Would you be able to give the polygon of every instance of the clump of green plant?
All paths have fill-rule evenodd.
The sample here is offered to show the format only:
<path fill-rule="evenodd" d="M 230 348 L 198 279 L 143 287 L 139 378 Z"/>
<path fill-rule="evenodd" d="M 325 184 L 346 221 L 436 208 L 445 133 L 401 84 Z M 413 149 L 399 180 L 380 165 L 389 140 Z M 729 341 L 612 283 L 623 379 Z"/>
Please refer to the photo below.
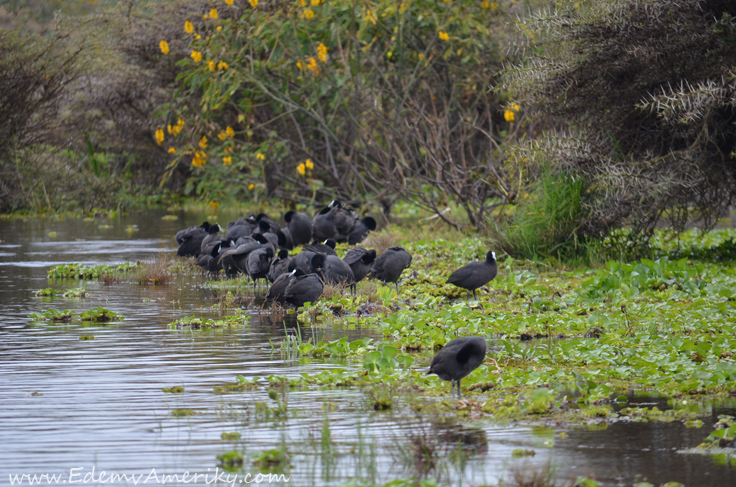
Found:
<path fill-rule="evenodd" d="M 52 309 L 44 311 L 43 313 L 34 313 L 30 315 L 30 318 L 35 321 L 41 321 L 64 322 L 71 322 L 72 318 L 77 314 L 73 311 L 69 310 L 55 310 Z"/>
<path fill-rule="evenodd" d="M 168 328 L 175 329 L 180 329 L 203 330 L 223 328 L 241 328 L 247 325 L 250 320 L 250 316 L 244 313 L 240 312 L 239 313 L 217 320 L 207 318 L 189 317 L 185 317 L 168 324 Z"/>
<path fill-rule="evenodd" d="M 243 456 L 241 452 L 235 450 L 219 455 L 217 455 L 218 465 L 222 467 L 225 471 L 230 472 L 237 471 L 243 464 Z"/>
<path fill-rule="evenodd" d="M 200 414 L 195 411 L 190 409 L 175 409 L 171 411 L 172 416 L 179 418 L 182 417 L 186 417 L 197 414 Z"/>
<path fill-rule="evenodd" d="M 719 421 L 714 424 L 714 431 L 696 448 L 701 449 L 726 448 L 732 448 L 736 449 L 736 420 L 733 416 L 725 415 L 719 415 Z"/>
<path fill-rule="evenodd" d="M 106 277 L 115 276 L 125 276 L 138 265 L 134 263 L 123 263 L 112 266 L 106 264 L 93 266 L 87 266 L 83 264 L 72 263 L 54 265 L 48 270 L 48 278 L 75 279 L 90 279 L 101 280 Z"/>
<path fill-rule="evenodd" d="M 497 248 L 514 257 L 532 260 L 553 256 L 561 260 L 568 259 L 584 251 L 586 246 L 579 239 L 579 230 L 586 212 L 583 202 L 585 186 L 583 179 L 567 171 L 559 171 L 545 170 L 532 190 L 519 198 L 519 202 L 508 220 L 499 224 L 492 235 L 493 243 Z"/>
<path fill-rule="evenodd" d="M 172 277 L 170 272 L 173 262 L 171 255 L 163 252 L 159 252 L 156 259 L 152 262 L 139 262 L 134 269 L 133 276 L 134 280 L 140 284 L 149 284 L 156 285 L 165 284 L 171 281 Z"/>
<path fill-rule="evenodd" d="M 98 307 L 82 313 L 79 315 L 82 321 L 90 321 L 102 323 L 105 323 L 113 321 L 120 321 L 124 320 L 124 316 L 111 311 L 101 307 Z"/>
<path fill-rule="evenodd" d="M 66 298 L 82 298 L 86 297 L 86 289 L 84 288 L 74 288 L 68 290 L 64 292 L 62 296 Z"/>
<path fill-rule="evenodd" d="M 279 473 L 289 468 L 290 464 L 290 457 L 286 448 L 279 448 L 267 450 L 256 455 L 253 461 L 254 466 L 258 467 L 262 473 Z"/>
<path fill-rule="evenodd" d="M 172 387 L 162 388 L 163 393 L 172 393 L 177 394 L 185 392 L 185 388 L 181 386 L 174 386 Z"/>
<path fill-rule="evenodd" d="M 34 295 L 38 297 L 52 297 L 60 293 L 62 291 L 51 289 L 52 288 L 48 288 L 44 289 L 41 289 L 34 292 Z"/>

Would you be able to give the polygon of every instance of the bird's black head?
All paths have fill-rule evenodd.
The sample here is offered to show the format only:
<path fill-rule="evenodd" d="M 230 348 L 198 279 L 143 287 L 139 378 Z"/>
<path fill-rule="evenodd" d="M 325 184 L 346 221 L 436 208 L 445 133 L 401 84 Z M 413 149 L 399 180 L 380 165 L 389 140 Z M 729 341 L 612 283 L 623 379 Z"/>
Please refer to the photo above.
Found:
<path fill-rule="evenodd" d="M 375 219 L 369 216 L 361 219 L 361 221 L 369 230 L 373 231 L 377 228 L 377 223 Z"/>
<path fill-rule="evenodd" d="M 288 211 L 284 216 L 284 218 L 285 222 L 289 223 L 290 222 L 292 217 L 295 213 L 295 211 L 291 210 L 293 211 Z"/>
<path fill-rule="evenodd" d="M 286 247 L 287 243 L 286 236 L 282 230 L 280 230 L 276 233 L 278 241 L 278 246 L 281 247 Z"/>
<path fill-rule="evenodd" d="M 486 258 L 486 262 L 488 263 L 492 263 L 496 261 L 496 256 L 495 251 L 491 250 L 490 249 L 487 253 Z"/>
<path fill-rule="evenodd" d="M 361 259 L 364 264 L 370 264 L 374 262 L 376 258 L 377 255 L 376 250 L 372 249 L 367 251 L 367 253 L 363 255 Z"/>
<path fill-rule="evenodd" d="M 334 250 L 336 247 L 336 241 L 332 239 L 328 239 L 323 243 Z"/>
<path fill-rule="evenodd" d="M 326 256 L 322 254 L 317 253 L 312 257 L 311 262 L 313 269 L 317 270 L 321 270 L 325 264 Z"/>
<path fill-rule="evenodd" d="M 209 234 L 215 234 L 221 231 L 222 230 L 220 226 L 216 222 L 216 224 L 209 226 L 207 230 Z"/>
<path fill-rule="evenodd" d="M 268 219 L 268 217 L 265 213 L 261 213 L 255 216 L 255 221 L 258 222 L 259 222 L 265 219 Z"/>
<path fill-rule="evenodd" d="M 261 219 L 258 223 L 258 231 L 262 233 L 268 233 L 270 230 L 270 224 L 266 221 Z"/>
<path fill-rule="evenodd" d="M 264 244 L 269 242 L 262 234 L 258 233 L 254 233 L 252 236 L 252 238 L 260 243 Z"/>
<path fill-rule="evenodd" d="M 273 258 L 274 254 L 273 248 L 270 246 L 269 246 L 265 249 L 265 253 L 263 259 L 264 260 L 268 260 L 272 258 Z"/>
<path fill-rule="evenodd" d="M 278 257 L 281 259 L 285 259 L 289 257 L 289 251 L 286 249 L 281 249 L 278 254 Z"/>
<path fill-rule="evenodd" d="M 204 221 L 202 225 L 200 227 L 206 230 L 207 231 L 209 230 L 210 224 L 208 221 Z"/>

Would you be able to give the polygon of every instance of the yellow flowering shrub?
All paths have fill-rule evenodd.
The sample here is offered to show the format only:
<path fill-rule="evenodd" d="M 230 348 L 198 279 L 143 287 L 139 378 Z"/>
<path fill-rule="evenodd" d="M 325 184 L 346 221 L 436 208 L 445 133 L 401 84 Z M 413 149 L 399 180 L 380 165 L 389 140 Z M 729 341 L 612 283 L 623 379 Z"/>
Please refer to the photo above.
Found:
<path fill-rule="evenodd" d="M 166 40 L 161 40 L 160 44 L 159 45 L 161 51 L 164 55 L 168 55 L 168 54 L 170 51 L 169 46 Z"/>
<path fill-rule="evenodd" d="M 194 31 L 194 27 L 192 23 L 188 20 L 186 20 L 184 25 L 184 29 L 187 34 L 192 34 Z"/>
<path fill-rule="evenodd" d="M 155 131 L 155 138 L 159 146 L 163 144 L 164 138 L 164 133 L 163 129 L 160 128 Z"/>
<path fill-rule="evenodd" d="M 214 8 L 212 8 L 209 13 L 209 17 L 213 19 L 218 19 L 219 15 L 217 10 Z"/>
<path fill-rule="evenodd" d="M 193 62 L 198 63 L 202 60 L 202 56 L 201 52 L 194 50 L 193 50 L 190 55 L 190 57 L 195 61 Z"/>

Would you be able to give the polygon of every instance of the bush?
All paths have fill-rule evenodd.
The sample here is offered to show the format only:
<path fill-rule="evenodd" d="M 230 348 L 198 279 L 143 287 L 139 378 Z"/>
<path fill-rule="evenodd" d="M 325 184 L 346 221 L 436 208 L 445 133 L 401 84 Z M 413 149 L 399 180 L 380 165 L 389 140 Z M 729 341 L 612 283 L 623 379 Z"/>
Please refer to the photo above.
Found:
<path fill-rule="evenodd" d="M 687 221 L 696 217 L 708 228 L 734 201 L 736 194 L 736 50 L 736 3 L 724 0 L 658 1 L 620 0 L 555 2 L 557 7 L 523 19 L 519 25 L 528 38 L 529 58 L 505 74 L 505 86 L 537 116 L 553 121 L 560 128 L 518 151 L 517 165 L 535 153 L 585 180 L 587 217 L 577 234 L 597 237 L 616 228 L 630 226 L 629 239 L 640 244 L 647 241 L 662 218 L 681 231 Z"/>
<path fill-rule="evenodd" d="M 371 198 L 388 209 L 397 198 L 407 198 L 438 213 L 445 220 L 456 225 L 442 209 L 453 201 L 465 209 L 472 225 L 483 226 L 492 208 L 507 197 L 502 167 L 504 141 L 519 135 L 519 106 L 504 110 L 505 98 L 490 91 L 503 63 L 509 59 L 503 44 L 510 38 L 504 25 L 531 2 L 515 6 L 472 0 L 445 2 L 402 2 L 375 0 L 356 3 L 351 0 L 252 2 L 241 0 L 228 7 L 221 4 L 207 6 L 181 23 L 180 32 L 189 32 L 189 47 L 183 56 L 177 52 L 178 65 L 183 71 L 174 104 L 164 107 L 159 133 L 164 147 L 175 152 L 178 162 L 170 168 L 193 167 L 187 191 L 213 199 L 277 197 L 288 201 L 306 203 L 338 197 L 347 201 Z"/>

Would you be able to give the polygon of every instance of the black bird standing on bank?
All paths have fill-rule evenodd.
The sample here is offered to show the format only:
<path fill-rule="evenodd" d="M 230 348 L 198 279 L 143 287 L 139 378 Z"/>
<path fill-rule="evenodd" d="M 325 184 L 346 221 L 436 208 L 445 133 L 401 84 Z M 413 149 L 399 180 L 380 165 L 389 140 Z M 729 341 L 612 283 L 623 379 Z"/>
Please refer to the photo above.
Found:
<path fill-rule="evenodd" d="M 486 256 L 486 260 L 482 262 L 478 261 L 471 262 L 454 271 L 447 280 L 447 283 L 455 285 L 468 291 L 468 299 L 472 290 L 474 300 L 477 299 L 475 290 L 483 286 L 496 277 L 497 273 L 497 264 L 495 258 L 495 251 L 489 250 Z"/>
<path fill-rule="evenodd" d="M 205 221 L 201 226 L 193 226 L 180 231 L 176 235 L 176 241 L 179 246 L 177 253 L 178 256 L 186 257 L 191 256 L 197 257 L 200 255 L 202 246 L 201 244 L 203 239 L 208 235 L 209 222 Z"/>
<path fill-rule="evenodd" d="M 355 282 L 350 286 L 354 294 L 356 291 L 356 284 L 365 278 L 369 273 L 376 258 L 376 251 L 372 249 L 370 250 L 360 247 L 355 247 L 347 252 L 343 260 L 349 265 L 354 274 Z"/>
<path fill-rule="evenodd" d="M 289 211 L 284 216 L 294 246 L 303 245 L 309 243 L 312 239 L 312 222 L 308 215 L 302 213 L 298 213 L 293 211 Z"/>
<path fill-rule="evenodd" d="M 370 232 L 376 230 L 377 224 L 374 218 L 369 216 L 360 219 L 355 226 L 352 232 L 348 236 L 348 243 L 351 245 L 355 245 L 362 242 L 367 236 Z"/>
<path fill-rule="evenodd" d="M 392 282 L 396 283 L 397 296 L 399 293 L 398 281 L 404 269 L 409 267 L 413 257 L 404 249 L 398 246 L 387 248 L 375 261 L 372 266 L 370 276 L 385 283 Z"/>
<path fill-rule="evenodd" d="M 451 381 L 451 390 L 454 397 L 455 386 L 456 386 L 458 399 L 462 399 L 461 392 L 461 379 L 467 376 L 482 363 L 486 353 L 486 342 L 484 338 L 476 336 L 453 339 L 448 343 L 433 357 L 430 368 L 427 374 L 436 374 L 441 380 Z"/>
<path fill-rule="evenodd" d="M 298 308 L 303 306 L 307 302 L 314 303 L 318 301 L 323 291 L 324 285 L 320 277 L 315 273 L 298 276 L 292 276 L 284 293 L 284 301 Z M 300 272 L 297 270 L 297 274 Z"/>

